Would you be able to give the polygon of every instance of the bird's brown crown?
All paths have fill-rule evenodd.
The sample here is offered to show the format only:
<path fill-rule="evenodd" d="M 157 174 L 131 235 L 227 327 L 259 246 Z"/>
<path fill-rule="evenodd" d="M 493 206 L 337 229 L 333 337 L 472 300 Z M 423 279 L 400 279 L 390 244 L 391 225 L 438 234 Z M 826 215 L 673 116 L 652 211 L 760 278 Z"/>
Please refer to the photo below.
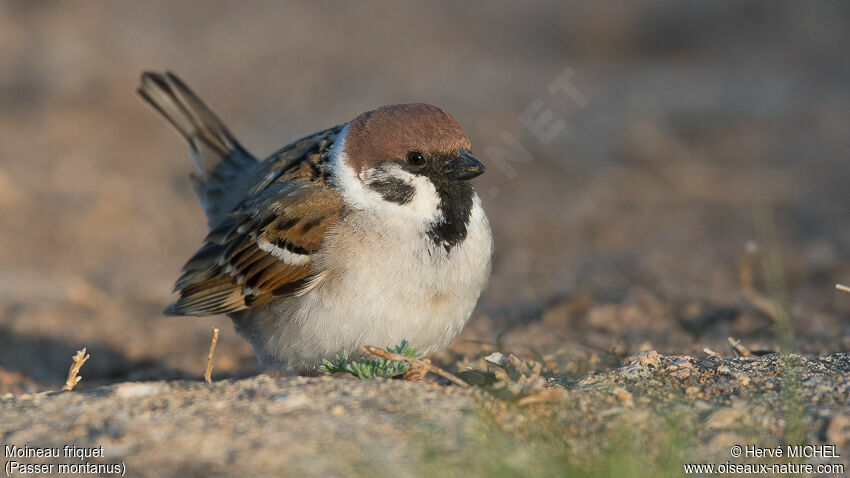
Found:
<path fill-rule="evenodd" d="M 470 150 L 470 142 L 457 122 L 447 113 L 433 105 L 419 103 L 384 106 L 362 114 L 350 122 L 345 144 L 349 164 L 356 172 L 386 160 L 403 160 L 409 151 L 418 151 L 426 154 L 441 153 L 448 154 L 462 149 Z"/>

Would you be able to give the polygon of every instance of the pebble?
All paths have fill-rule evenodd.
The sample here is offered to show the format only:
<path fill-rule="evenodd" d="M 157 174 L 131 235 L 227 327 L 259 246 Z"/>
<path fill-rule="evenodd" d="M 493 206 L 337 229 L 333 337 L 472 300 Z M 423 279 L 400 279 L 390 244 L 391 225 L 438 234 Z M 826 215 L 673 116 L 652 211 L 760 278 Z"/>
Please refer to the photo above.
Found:
<path fill-rule="evenodd" d="M 627 390 L 621 387 L 615 387 L 612 391 L 615 397 L 623 401 L 629 401 L 633 400 L 633 394 Z"/>
<path fill-rule="evenodd" d="M 676 378 L 685 378 L 689 377 L 693 373 L 695 373 L 695 369 L 689 360 L 685 359 L 678 359 L 665 369 L 668 371 L 670 375 Z"/>
<path fill-rule="evenodd" d="M 659 365 L 661 356 L 657 351 L 653 350 L 647 350 L 633 355 L 625 359 L 626 364 L 636 363 L 643 367 L 658 367 Z"/>
<path fill-rule="evenodd" d="M 710 429 L 725 429 L 730 428 L 739 423 L 742 416 L 742 411 L 738 409 L 729 407 L 721 408 L 710 414 L 706 420 L 706 427 Z"/>
<path fill-rule="evenodd" d="M 850 442 L 850 418 L 846 415 L 835 415 L 832 418 L 826 428 L 826 442 L 837 446 L 844 449 Z"/>
<path fill-rule="evenodd" d="M 117 385 L 114 390 L 114 394 L 119 398 L 124 399 L 143 397 L 157 393 L 163 389 L 163 384 L 156 382 L 149 383 L 141 382 L 131 382 Z"/>

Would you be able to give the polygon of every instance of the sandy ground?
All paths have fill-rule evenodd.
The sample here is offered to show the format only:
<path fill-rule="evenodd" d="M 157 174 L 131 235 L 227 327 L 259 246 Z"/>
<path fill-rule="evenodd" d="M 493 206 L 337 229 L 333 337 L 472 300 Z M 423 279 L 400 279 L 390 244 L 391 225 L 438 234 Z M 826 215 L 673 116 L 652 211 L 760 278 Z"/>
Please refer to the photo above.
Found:
<path fill-rule="evenodd" d="M 663 356 L 652 350 L 626 359 L 624 366 L 605 373 L 590 374 L 576 383 L 551 388 L 543 401 L 507 404 L 482 391 L 395 380 L 371 382 L 338 378 L 272 378 L 264 375 L 209 384 L 184 381 L 129 382 L 77 391 L 0 396 L 0 411 L 5 419 L 4 444 L 59 450 L 58 456 L 22 458 L 15 451 L 4 463 L 52 465 L 57 473 L 62 465 L 102 466 L 101 476 L 111 476 L 116 468 L 131 476 L 471 476 L 561 476 L 584 472 L 599 457 L 601 444 L 640 435 L 645 443 L 621 443 L 610 476 L 624 476 L 632 460 L 641 460 L 641 471 L 634 469 L 627 476 L 659 476 L 651 471 L 658 452 L 676 456 L 672 469 L 679 476 L 684 463 L 734 463 L 742 465 L 801 462 L 813 466 L 849 467 L 846 447 L 850 439 L 850 354 L 836 354 L 808 360 L 797 355 L 738 358 Z M 805 445 L 826 445 L 818 456 L 805 460 L 729 456 L 733 447 L 740 444 L 785 450 L 798 440 Z M 562 440 L 573 455 L 545 453 Z M 806 425 L 789 434 L 792 419 Z M 671 416 L 678 418 L 671 431 Z M 518 434 L 526 439 L 507 439 Z"/>
<path fill-rule="evenodd" d="M 608 5 L 538 2 L 530 6 L 408 2 L 393 5 L 254 2 L 6 2 L 0 9 L 0 392 L 36 392 L 61 387 L 73 352 L 86 345 L 92 357 L 83 370 L 83 388 L 128 381 L 197 378 L 203 372 L 212 327 L 222 328 L 214 377 L 244 377 L 258 372 L 251 352 L 224 318 L 171 318 L 161 315 L 181 266 L 204 237 L 204 219 L 186 180 L 192 167 L 183 143 L 132 94 L 143 69 L 170 69 L 180 74 L 211 104 L 248 149 L 260 157 L 305 134 L 341 122 L 382 104 L 421 101 L 440 105 L 455 116 L 490 169 L 477 184 L 494 229 L 496 246 L 491 283 L 466 329 L 449 350 L 432 358 L 454 370 L 496 349 L 543 361 L 550 375 L 564 378 L 621 365 L 622 358 L 642 350 L 701 356 L 704 347 L 728 351 L 727 336 L 739 337 L 751 350 L 778 351 L 774 321 L 743 294 L 739 275 L 751 240 L 759 247 L 752 266 L 756 290 L 787 305 L 799 352 L 808 356 L 850 351 L 850 296 L 834 290 L 835 282 L 850 282 L 850 87 L 850 63 L 842 45 L 850 44 L 850 8 L 841 2 L 743 2 L 688 5 L 661 1 Z M 533 133 L 522 122 L 547 110 L 565 126 L 549 139 Z M 569 70 L 569 93 L 552 85 Z M 499 154 L 512 140 L 519 143 L 506 162 Z"/>

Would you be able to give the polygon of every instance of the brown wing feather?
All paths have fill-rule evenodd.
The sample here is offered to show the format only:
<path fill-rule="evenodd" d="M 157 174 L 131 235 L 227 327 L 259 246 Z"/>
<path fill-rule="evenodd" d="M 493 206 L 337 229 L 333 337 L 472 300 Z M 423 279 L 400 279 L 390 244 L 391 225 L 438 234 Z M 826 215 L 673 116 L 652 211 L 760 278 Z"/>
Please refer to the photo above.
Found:
<path fill-rule="evenodd" d="M 198 252 L 188 260 L 175 286 L 181 297 L 165 311 L 171 315 L 210 315 L 234 312 L 296 294 L 315 283 L 317 273 L 312 266 L 312 254 L 320 248 L 327 229 L 337 221 L 342 213 L 342 201 L 338 194 L 325 184 L 327 153 L 340 129 L 336 127 L 298 141 L 267 159 L 260 179 L 247 198 L 219 224 L 212 228 Z"/>

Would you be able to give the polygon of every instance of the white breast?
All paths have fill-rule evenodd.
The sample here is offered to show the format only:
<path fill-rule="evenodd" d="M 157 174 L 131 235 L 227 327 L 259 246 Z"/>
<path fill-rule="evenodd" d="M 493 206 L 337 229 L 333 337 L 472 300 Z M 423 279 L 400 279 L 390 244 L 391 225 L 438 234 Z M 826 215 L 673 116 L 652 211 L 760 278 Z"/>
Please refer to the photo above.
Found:
<path fill-rule="evenodd" d="M 406 340 L 421 351 L 427 353 L 445 347 L 460 331 L 468 319 L 489 276 L 492 241 L 489 224 L 476 195 L 466 240 L 447 253 L 443 248 L 429 247 L 430 239 L 416 231 L 387 228 L 378 218 L 367 215 L 353 215 L 342 221 L 327 238 L 321 255 L 314 260 L 325 270 L 323 280 L 308 293 L 288 301 L 270 304 L 260 316 L 264 317 L 263 343 L 255 343 L 258 355 L 266 365 L 299 371 L 317 367 L 323 358 L 332 358 L 344 351 L 356 356 L 363 345 L 392 346 Z"/>

